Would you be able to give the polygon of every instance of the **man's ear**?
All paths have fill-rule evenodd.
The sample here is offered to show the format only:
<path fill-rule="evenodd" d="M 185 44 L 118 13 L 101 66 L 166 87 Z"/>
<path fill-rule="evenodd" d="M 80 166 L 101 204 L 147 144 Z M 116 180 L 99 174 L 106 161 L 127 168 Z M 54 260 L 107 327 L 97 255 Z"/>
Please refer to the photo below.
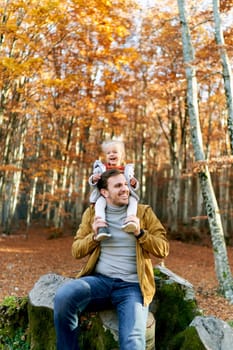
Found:
<path fill-rule="evenodd" d="M 100 188 L 100 194 L 105 198 L 109 197 L 108 196 L 108 191 L 107 190 L 102 188 L 101 190 Z"/>

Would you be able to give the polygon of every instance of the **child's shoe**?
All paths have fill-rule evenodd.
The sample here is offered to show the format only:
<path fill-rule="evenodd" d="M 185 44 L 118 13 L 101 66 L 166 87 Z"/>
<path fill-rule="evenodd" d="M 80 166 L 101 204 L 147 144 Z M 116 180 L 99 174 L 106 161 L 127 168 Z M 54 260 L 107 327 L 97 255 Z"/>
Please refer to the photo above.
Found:
<path fill-rule="evenodd" d="M 107 239 L 111 237 L 111 234 L 109 232 L 107 227 L 100 227 L 98 230 L 98 232 L 95 239 L 98 241 L 101 241 Z"/>
<path fill-rule="evenodd" d="M 138 227 L 136 223 L 132 221 L 130 221 L 126 223 L 120 228 L 124 229 L 122 230 L 128 233 L 131 233 L 136 231 Z"/>

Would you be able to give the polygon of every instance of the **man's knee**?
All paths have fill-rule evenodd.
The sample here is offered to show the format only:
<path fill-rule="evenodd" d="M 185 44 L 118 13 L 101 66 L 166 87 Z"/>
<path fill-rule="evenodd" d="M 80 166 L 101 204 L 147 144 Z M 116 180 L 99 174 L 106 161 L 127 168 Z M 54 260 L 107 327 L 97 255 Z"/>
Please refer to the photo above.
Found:
<path fill-rule="evenodd" d="M 71 309 L 76 312 L 76 310 L 81 312 L 83 310 L 79 310 L 79 309 L 82 305 L 86 306 L 86 305 L 90 299 L 91 294 L 91 290 L 89 284 L 81 279 L 77 279 L 72 281 L 71 281 L 62 285 L 57 291 L 54 300 L 54 311 L 62 314 L 72 310 Z"/>

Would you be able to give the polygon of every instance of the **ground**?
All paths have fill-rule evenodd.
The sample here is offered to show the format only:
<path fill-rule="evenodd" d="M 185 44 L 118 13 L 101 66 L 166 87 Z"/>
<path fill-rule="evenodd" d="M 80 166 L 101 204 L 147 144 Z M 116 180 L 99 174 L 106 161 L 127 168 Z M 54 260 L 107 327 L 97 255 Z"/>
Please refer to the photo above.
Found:
<path fill-rule="evenodd" d="M 42 228 L 38 226 L 28 231 L 26 236 L 22 230 L 9 236 L 0 235 L 0 259 L 1 267 L 0 290 L 0 302 L 7 296 L 11 295 L 20 296 L 26 296 L 41 275 L 48 273 L 55 273 L 70 277 L 74 277 L 83 264 L 84 260 L 79 261 L 74 259 L 71 255 L 71 245 L 73 240 L 73 236 L 69 234 L 63 236 L 55 239 L 51 239 L 51 232 L 47 229 Z M 218 285 L 214 267 L 214 260 L 213 251 L 210 244 L 205 246 L 185 243 L 178 241 L 170 240 L 170 254 L 165 261 L 165 266 L 188 281 L 193 284 L 198 305 L 205 315 L 211 315 L 220 318 L 225 321 L 233 321 L 233 305 L 230 305 L 227 300 L 217 294 Z M 233 247 L 228 247 L 228 257 L 231 268 L 233 268 Z M 160 263 L 160 260 L 153 259 L 153 265 Z"/>

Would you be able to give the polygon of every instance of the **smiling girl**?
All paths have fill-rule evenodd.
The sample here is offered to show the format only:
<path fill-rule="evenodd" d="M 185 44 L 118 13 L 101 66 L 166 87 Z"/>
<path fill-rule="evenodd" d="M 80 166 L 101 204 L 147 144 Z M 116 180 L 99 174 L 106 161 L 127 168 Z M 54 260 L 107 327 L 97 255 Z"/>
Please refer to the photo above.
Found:
<path fill-rule="evenodd" d="M 135 232 L 135 223 L 129 220 L 131 215 L 136 215 L 137 211 L 137 206 L 139 198 L 135 191 L 138 189 L 139 185 L 138 181 L 134 176 L 134 166 L 132 163 L 128 164 L 125 164 L 125 147 L 123 142 L 119 140 L 111 140 L 103 142 L 102 146 L 102 150 L 105 156 L 105 161 L 104 163 L 99 160 L 95 160 L 93 167 L 93 173 L 90 177 L 88 182 L 93 188 L 92 192 L 90 196 L 90 202 L 95 204 L 95 217 L 101 218 L 103 222 L 103 227 L 98 228 L 98 233 L 95 239 L 100 241 L 112 237 L 108 230 L 105 214 L 106 202 L 105 198 L 101 195 L 97 187 L 97 183 L 100 178 L 102 173 L 107 170 L 113 169 L 117 169 L 121 171 L 125 176 L 129 189 L 130 193 L 128 205 L 127 210 L 127 216 L 122 224 L 122 229 L 126 232 Z"/>

